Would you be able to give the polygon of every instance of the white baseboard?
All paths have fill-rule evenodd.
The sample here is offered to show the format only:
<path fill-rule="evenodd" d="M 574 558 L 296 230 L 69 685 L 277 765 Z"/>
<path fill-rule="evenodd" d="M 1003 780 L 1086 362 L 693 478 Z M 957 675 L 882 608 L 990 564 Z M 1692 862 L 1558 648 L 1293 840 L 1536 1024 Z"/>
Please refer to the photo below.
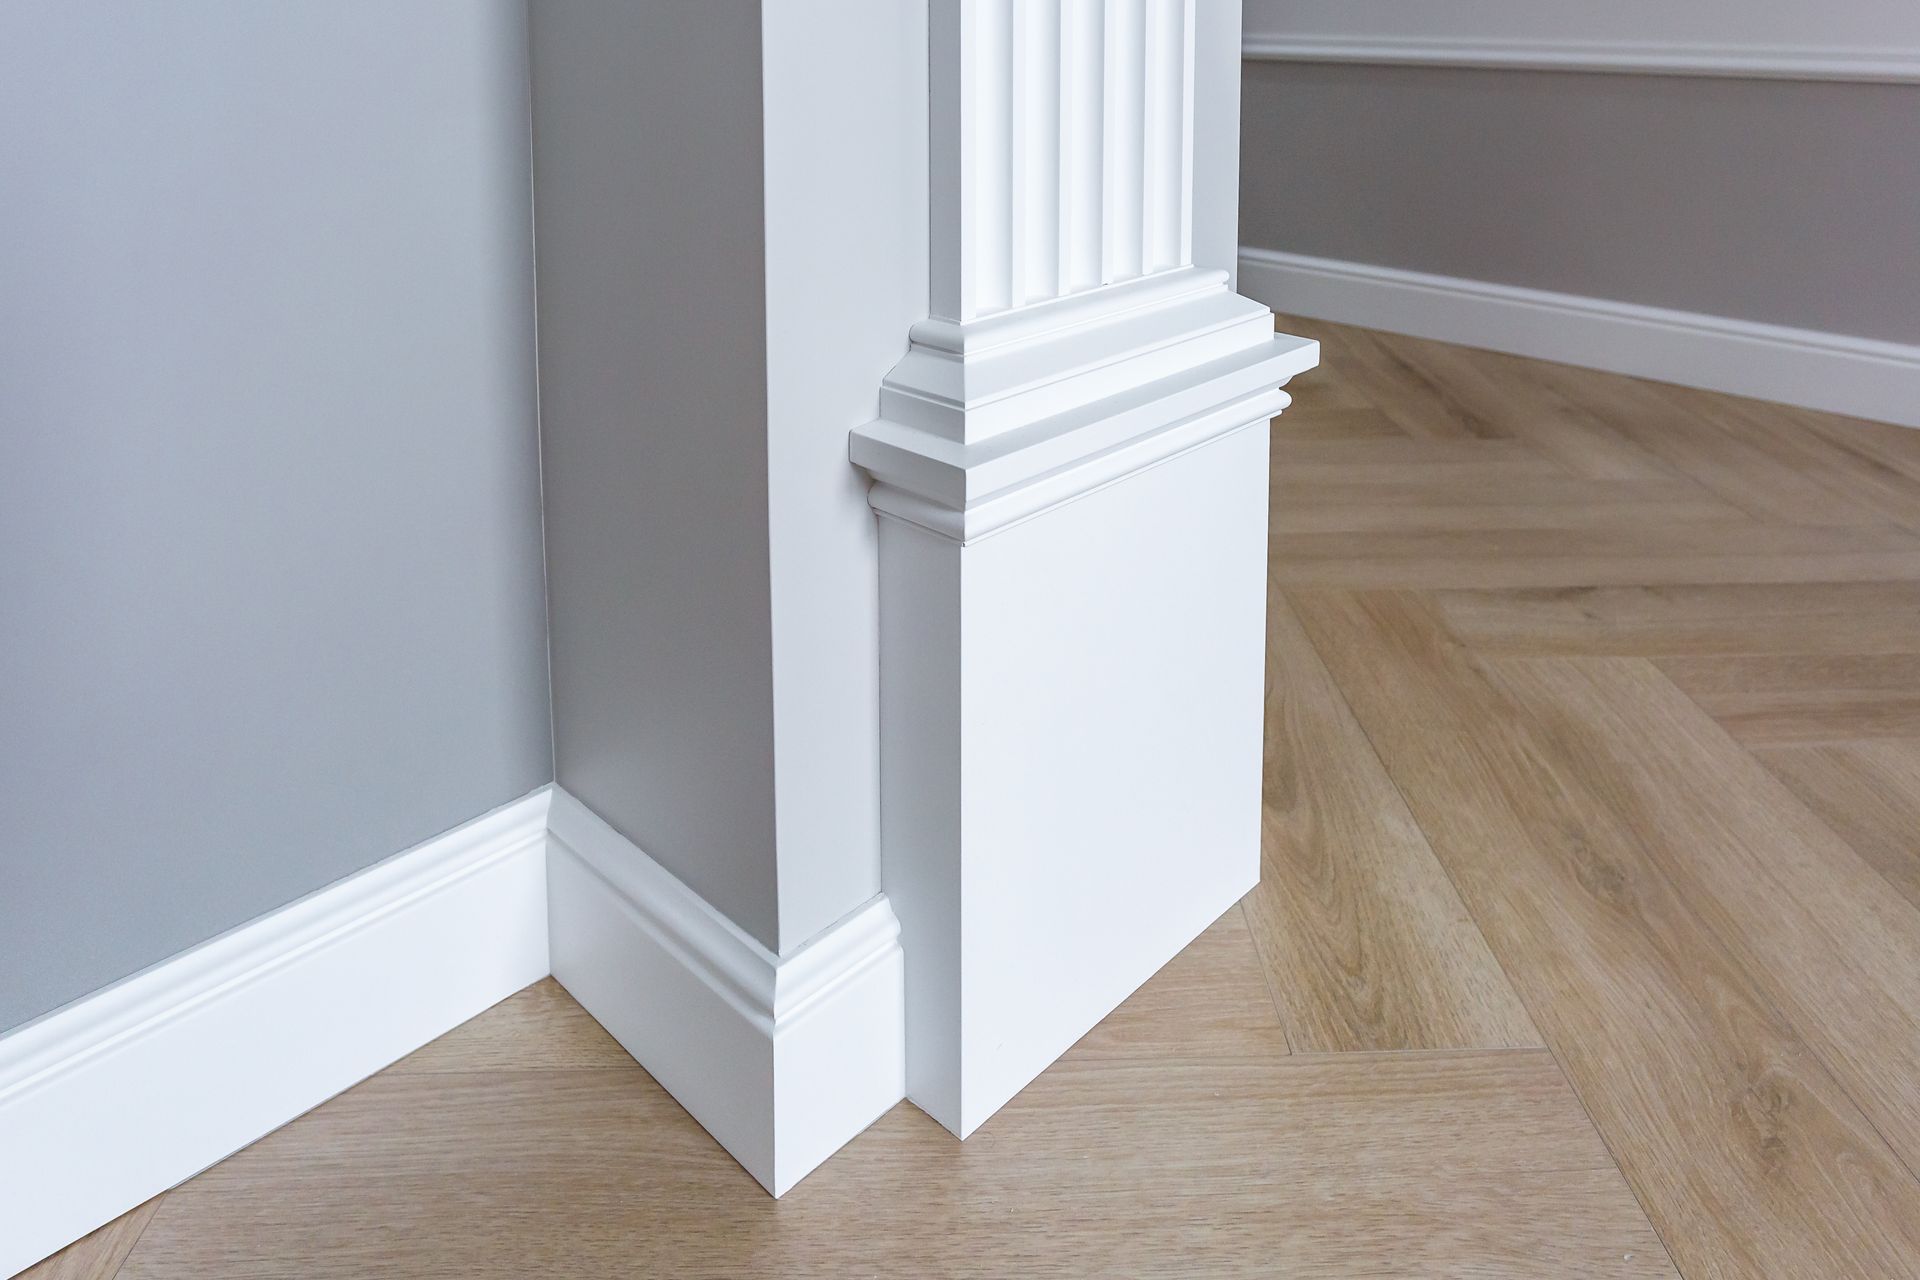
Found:
<path fill-rule="evenodd" d="M 1375 65 L 1404 65 L 1493 70 L 1535 70 L 1905 84 L 1920 83 L 1920 50 L 1900 47 L 1791 46 L 1681 41 L 1631 41 L 1426 35 L 1392 36 L 1365 32 L 1328 34 L 1247 32 L 1243 41 L 1243 58 L 1254 61 L 1311 62 Z"/>
<path fill-rule="evenodd" d="M 277 1128 L 548 973 L 545 855 L 546 788 L 63 1009 L 0 1037 L 0 1275 L 10 1275 Z"/>
<path fill-rule="evenodd" d="M 548 891 L 553 975 L 769 1192 L 779 1196 L 904 1097 L 904 967 L 897 922 L 885 896 L 876 897 L 791 955 L 777 958 L 570 795 L 555 787 L 552 801 Z"/>
<path fill-rule="evenodd" d="M 308 1111 L 551 972 L 759 1181 L 778 1196 L 904 1097 L 904 976 L 898 924 L 885 896 L 874 898 L 789 957 L 774 957 L 562 789 L 547 787 L 0 1038 L 0 1275 L 11 1275 Z"/>
<path fill-rule="evenodd" d="M 1920 346 L 1909 345 L 1254 248 L 1241 248 L 1239 291 L 1285 313 L 1358 325 L 1911 426 L 1920 426 Z"/>

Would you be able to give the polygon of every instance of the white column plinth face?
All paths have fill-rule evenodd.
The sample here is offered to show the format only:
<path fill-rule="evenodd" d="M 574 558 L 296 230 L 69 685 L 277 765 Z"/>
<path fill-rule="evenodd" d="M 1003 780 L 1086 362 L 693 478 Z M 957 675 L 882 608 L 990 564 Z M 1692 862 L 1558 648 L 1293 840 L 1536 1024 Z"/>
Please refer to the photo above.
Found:
<path fill-rule="evenodd" d="M 881 418 L 854 431 L 849 456 L 874 479 L 869 500 L 881 518 L 882 841 L 886 890 L 900 919 L 906 962 L 908 1096 L 964 1138 L 1251 887 L 1258 875 L 1266 533 L 1267 421 L 1288 403 L 1281 385 L 1318 361 L 1317 343 L 1275 334 L 1270 311 L 1230 292 L 1225 273 L 1192 265 L 1195 0 L 931 0 L 931 312 L 880 391 Z"/>
<path fill-rule="evenodd" d="M 883 842 L 889 895 L 901 920 L 907 962 L 908 1096 L 958 1135 L 970 1133 L 1251 887 L 1258 876 L 1267 428 L 1259 418 L 1205 446 L 967 545 L 896 518 L 882 519 Z"/>

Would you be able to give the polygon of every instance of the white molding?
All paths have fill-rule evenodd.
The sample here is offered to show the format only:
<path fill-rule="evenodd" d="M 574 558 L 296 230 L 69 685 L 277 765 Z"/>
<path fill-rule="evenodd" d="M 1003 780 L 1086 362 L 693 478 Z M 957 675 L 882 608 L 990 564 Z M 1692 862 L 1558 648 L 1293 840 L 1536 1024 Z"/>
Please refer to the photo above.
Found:
<path fill-rule="evenodd" d="M 904 1096 L 903 960 L 897 922 L 885 896 L 874 898 L 789 956 L 775 957 L 562 790 L 549 786 L 0 1037 L 0 1276 L 20 1270 L 310 1110 L 551 972 L 769 1190 L 778 1196 Z"/>
<path fill-rule="evenodd" d="M 881 418 L 853 430 L 848 456 L 876 481 L 868 497 L 874 509 L 966 544 L 976 541 L 1276 413 L 1288 403 L 1278 388 L 1318 360 L 1318 343 L 1274 333 L 1270 310 L 1229 290 L 1225 272 L 1186 267 L 958 325 L 933 320 L 914 327 L 908 353 L 882 383 Z"/>
<path fill-rule="evenodd" d="M 1286 313 L 1375 328 L 1910 426 L 1920 426 L 1920 346 L 1911 345 L 1247 247 L 1242 248 L 1239 282 L 1243 291 Z"/>
<path fill-rule="evenodd" d="M 548 973 L 544 853 L 548 796 L 543 789 L 0 1037 L 0 1272 L 12 1274 L 270 1132 Z"/>
<path fill-rule="evenodd" d="M 1682 43 L 1636 43 L 1574 40 L 1375 36 L 1363 34 L 1321 35 L 1249 34 L 1243 40 L 1243 55 L 1247 60 L 1420 66 L 1509 70 L 1529 70 L 1882 83 L 1920 83 L 1920 49 Z"/>
<path fill-rule="evenodd" d="M 1195 0 L 1152 0 L 1127 6 L 1080 0 L 1048 5 L 1012 0 L 938 0 L 930 7 L 930 124 L 941 144 L 930 148 L 931 259 L 930 308 L 934 316 L 962 323 L 1155 273 L 1192 262 L 1192 184 L 1195 60 Z"/>
<path fill-rule="evenodd" d="M 897 922 L 885 896 L 876 897 L 788 956 L 773 955 L 573 797 L 556 786 L 552 804 L 548 895 L 554 976 L 769 1192 L 779 1196 L 905 1096 L 903 962 Z"/>

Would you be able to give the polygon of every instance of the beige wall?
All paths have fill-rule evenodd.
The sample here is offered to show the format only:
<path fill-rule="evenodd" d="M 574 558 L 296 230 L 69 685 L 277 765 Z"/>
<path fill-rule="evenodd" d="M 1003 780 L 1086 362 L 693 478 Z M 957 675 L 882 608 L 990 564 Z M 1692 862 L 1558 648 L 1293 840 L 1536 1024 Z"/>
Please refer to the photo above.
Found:
<path fill-rule="evenodd" d="M 1245 245 L 1895 341 L 1920 343 L 1920 85 L 1248 61 L 1243 84 L 1241 241 Z"/>

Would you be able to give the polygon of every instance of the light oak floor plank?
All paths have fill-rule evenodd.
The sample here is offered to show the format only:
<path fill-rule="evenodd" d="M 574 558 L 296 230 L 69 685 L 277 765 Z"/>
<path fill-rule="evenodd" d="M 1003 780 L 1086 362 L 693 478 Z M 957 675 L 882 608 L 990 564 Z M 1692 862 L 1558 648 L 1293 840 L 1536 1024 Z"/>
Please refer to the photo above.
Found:
<path fill-rule="evenodd" d="M 1738 739 L 1754 747 L 1920 736 L 1920 653 L 1829 656 L 1786 654 L 1727 657 L 1676 657 L 1660 659 L 1659 668 Z"/>
<path fill-rule="evenodd" d="M 18 1274 L 17 1280 L 114 1280 L 164 1198 L 163 1193 L 99 1228 L 66 1248 Z"/>
<path fill-rule="evenodd" d="M 930 1275 L 1674 1276 L 1669 1261 L 1550 1056 L 1543 1051 L 1286 1057 L 1242 921 L 1233 913 L 963 1146 L 904 1103 L 780 1201 L 769 1200 L 639 1068 L 516 1068 L 490 1055 L 485 1071 L 383 1073 L 174 1191 L 130 1261 L 125 1276 Z"/>
<path fill-rule="evenodd" d="M 1501 435 L 1524 441 L 1573 473 L 1587 479 L 1653 479 L 1678 477 L 1672 467 L 1602 422 L 1589 408 L 1513 372 L 1511 357 L 1421 339 L 1382 334 L 1378 341 L 1470 409 L 1475 416 L 1497 424 Z"/>
<path fill-rule="evenodd" d="M 1685 528 L 1470 530 L 1338 534 L 1277 532 L 1269 539 L 1274 576 L 1285 585 L 1400 589 L 1566 587 L 1620 585 L 1897 580 L 1920 580 L 1920 538 L 1896 529 L 1714 524 Z"/>
<path fill-rule="evenodd" d="M 1299 1052 L 1464 1047 L 1539 1046 L 1540 1040 L 1463 906 L 1284 599 L 1274 592 L 1269 607 L 1262 879 L 1243 904 L 1294 1050 Z"/>
<path fill-rule="evenodd" d="M 1606 823 L 1674 888 L 1675 893 L 1843 1087 L 1910 1170 L 1920 1168 L 1920 911 L 1891 891 L 1875 870 L 1649 663 L 1636 659 L 1507 660 L 1492 667 L 1492 678 L 1580 786 L 1564 790 L 1564 809 L 1591 797 L 1598 806 L 1582 818 L 1595 827 Z"/>
<path fill-rule="evenodd" d="M 1341 332 L 1339 353 L 1348 357 L 1341 367 L 1344 377 L 1403 426 L 1411 436 L 1440 439 L 1504 439 L 1511 435 L 1506 419 L 1509 406 L 1500 399 L 1476 394 L 1481 389 L 1454 379 L 1439 379 L 1411 354 L 1422 345 L 1418 339 L 1348 327 Z"/>
<path fill-rule="evenodd" d="M 1557 463 L 1525 445 L 1509 440 L 1404 438 L 1370 434 L 1331 438 L 1297 438 L 1275 435 L 1270 463 L 1274 472 L 1294 484 L 1353 481 L 1384 483 L 1428 481 L 1438 476 L 1470 477 L 1484 483 L 1516 483 L 1567 475 Z"/>
<path fill-rule="evenodd" d="M 1920 529 L 1920 485 L 1885 453 L 1872 445 L 1873 432 L 1817 431 L 1809 421 L 1817 415 L 1766 402 L 1676 386 L 1661 386 L 1658 392 L 1722 432 L 1731 443 L 1761 448 L 1773 459 L 1832 492 L 1836 499 L 1863 519 L 1874 516 L 1909 529 Z M 1895 456 L 1903 463 L 1914 456 L 1910 447 Z"/>
<path fill-rule="evenodd" d="M 1676 403 L 1670 389 L 1656 383 L 1541 361 L 1510 360 L 1504 366 L 1515 380 L 1557 397 L 1593 416 L 1623 438 L 1765 522 L 1826 527 L 1846 523 L 1868 526 L 1886 523 L 1879 514 L 1849 502 L 1847 496 L 1766 447 L 1765 442 L 1737 438 L 1701 418 L 1693 408 Z"/>
<path fill-rule="evenodd" d="M 1594 532 L 1625 531 L 1715 524 L 1750 528 L 1747 518 L 1712 496 L 1674 498 L 1638 495 L 1630 482 L 1614 492 L 1592 492 L 1576 502 L 1537 498 L 1530 490 L 1547 487 L 1534 482 L 1504 484 L 1505 493 L 1482 502 L 1464 501 L 1452 493 L 1429 497 L 1419 485 L 1288 484 L 1274 494 L 1270 531 L 1275 534 L 1334 534 L 1541 530 Z"/>
<path fill-rule="evenodd" d="M 1297 405 L 1272 423 L 1275 437 L 1282 440 L 1333 439 L 1407 439 L 1406 435 L 1390 418 L 1371 406 L 1353 407 L 1312 408 L 1302 412 Z"/>
<path fill-rule="evenodd" d="M 1478 653 L 1518 655 L 1652 656 L 1792 654 L 1817 655 L 1920 652 L 1920 580 L 1858 583 L 1794 582 L 1747 585 L 1694 585 L 1589 587 L 1438 592 L 1433 596 L 1450 630 Z"/>
<path fill-rule="evenodd" d="M 1771 406 L 1839 449 L 1898 473 L 1920 488 L 1920 434 L 1910 428 L 1789 406 Z"/>
<path fill-rule="evenodd" d="M 483 1071 L 496 1068 L 543 1069 L 625 1068 L 631 1061 L 629 1054 L 596 1022 L 588 1016 L 551 976 L 536 983 L 444 1035 L 387 1069 L 388 1074 Z"/>
<path fill-rule="evenodd" d="M 1329 592 L 1290 594 L 1299 616 L 1471 911 L 1688 1280 L 1725 1276 L 1920 1275 L 1920 1186 L 1855 1103 L 1653 859 L 1609 786 L 1586 777 L 1583 760 L 1483 671 L 1417 595 Z"/>
<path fill-rule="evenodd" d="M 1176 1059 L 1195 1056 L 1215 1061 L 1249 1060 L 1264 1061 L 1289 1053 L 1289 1041 L 1269 993 L 1267 982 L 1242 909 L 1236 905 L 1129 1000 L 1086 1035 L 1073 1050 L 1080 1061 Z"/>
<path fill-rule="evenodd" d="M 1772 747 L 1755 750 L 1755 756 L 1831 826 L 1907 900 L 1920 907 L 1920 738 L 1798 747 Z"/>

